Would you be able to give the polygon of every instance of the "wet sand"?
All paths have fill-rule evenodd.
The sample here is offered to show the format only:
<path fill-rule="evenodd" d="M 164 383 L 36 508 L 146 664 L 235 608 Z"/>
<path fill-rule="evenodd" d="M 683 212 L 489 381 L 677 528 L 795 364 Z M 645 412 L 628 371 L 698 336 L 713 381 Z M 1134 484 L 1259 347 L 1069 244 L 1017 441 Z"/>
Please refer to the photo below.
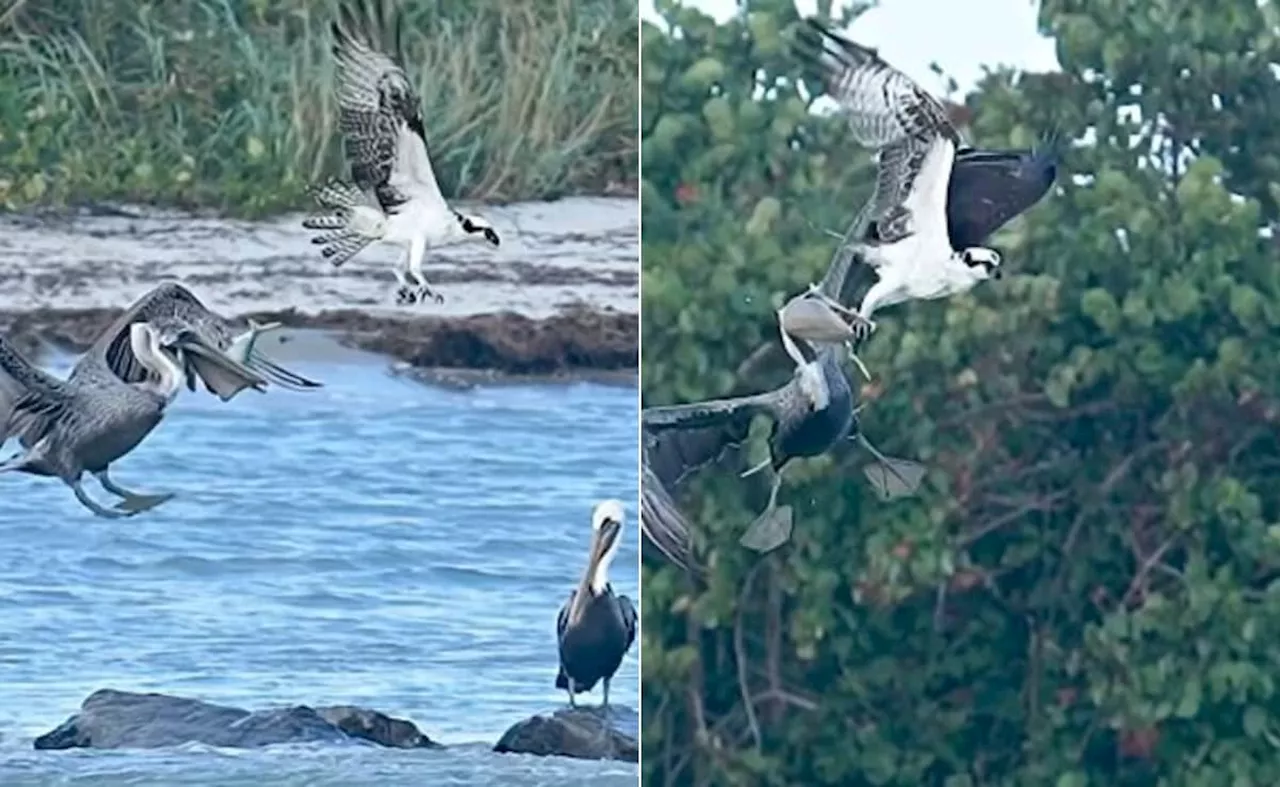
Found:
<path fill-rule="evenodd" d="M 423 268 L 429 282 L 446 298 L 443 304 L 394 305 L 396 249 L 373 245 L 338 269 L 322 259 L 296 215 L 265 222 L 246 222 L 134 207 L 42 215 L 0 215 L 0 331 L 28 352 L 45 344 L 73 351 L 82 350 L 119 311 L 160 280 L 175 279 L 189 287 L 211 308 L 230 318 L 280 321 L 295 328 L 323 329 L 345 343 L 399 359 L 398 371 L 432 382 L 495 381 L 504 377 L 634 380 L 637 365 L 639 284 L 637 200 L 621 198 L 571 198 L 553 202 L 490 206 L 459 206 L 489 217 L 503 238 L 499 250 L 473 243 L 432 250 Z"/>

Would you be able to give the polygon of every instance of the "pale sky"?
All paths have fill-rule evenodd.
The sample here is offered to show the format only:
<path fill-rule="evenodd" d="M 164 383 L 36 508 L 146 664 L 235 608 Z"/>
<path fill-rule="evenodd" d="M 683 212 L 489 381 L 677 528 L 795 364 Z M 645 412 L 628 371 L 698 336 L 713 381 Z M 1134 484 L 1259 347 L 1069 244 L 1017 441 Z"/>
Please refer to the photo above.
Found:
<path fill-rule="evenodd" d="M 959 84 L 961 94 L 974 86 L 982 74 L 982 66 L 1008 65 L 1025 71 L 1054 71 L 1059 69 L 1053 40 L 1041 37 L 1036 30 L 1038 0 L 880 0 L 879 6 L 862 14 L 845 33 L 853 41 L 878 49 L 881 56 L 936 95 L 943 95 L 945 84 L 928 69 L 933 61 Z M 701 9 L 721 22 L 737 11 L 736 0 L 685 0 L 685 5 Z M 659 22 L 652 0 L 639 0 L 642 19 Z M 812 0 L 798 0 L 797 5 L 802 15 L 813 14 L 817 4 Z"/>

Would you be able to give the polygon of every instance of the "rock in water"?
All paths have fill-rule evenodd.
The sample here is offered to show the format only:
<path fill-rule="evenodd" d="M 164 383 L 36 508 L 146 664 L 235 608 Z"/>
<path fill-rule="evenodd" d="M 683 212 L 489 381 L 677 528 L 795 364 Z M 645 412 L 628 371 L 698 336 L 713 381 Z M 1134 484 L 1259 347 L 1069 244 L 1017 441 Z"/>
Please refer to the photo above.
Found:
<path fill-rule="evenodd" d="M 611 759 L 638 763 L 638 748 L 636 738 L 616 728 L 618 709 L 612 709 L 608 712 L 598 708 L 567 708 L 557 711 L 549 717 L 538 715 L 517 723 L 508 729 L 494 748 L 498 753 L 518 753 L 545 756 L 564 756 L 582 759 Z"/>
<path fill-rule="evenodd" d="M 300 706 L 251 712 L 246 710 L 160 694 L 142 694 L 105 689 L 90 694 L 78 711 L 55 729 L 35 739 L 35 749 L 102 748 L 155 748 L 197 742 L 219 747 L 246 748 L 285 743 L 327 742 L 340 743 L 360 739 L 386 746 L 402 748 L 439 747 L 411 723 L 368 710 L 343 706 L 316 709 Z"/>
<path fill-rule="evenodd" d="M 379 712 L 350 706 L 317 707 L 317 714 L 352 737 L 373 742 L 383 746 L 399 748 L 445 748 L 442 744 L 432 741 L 411 722 L 390 717 Z"/>

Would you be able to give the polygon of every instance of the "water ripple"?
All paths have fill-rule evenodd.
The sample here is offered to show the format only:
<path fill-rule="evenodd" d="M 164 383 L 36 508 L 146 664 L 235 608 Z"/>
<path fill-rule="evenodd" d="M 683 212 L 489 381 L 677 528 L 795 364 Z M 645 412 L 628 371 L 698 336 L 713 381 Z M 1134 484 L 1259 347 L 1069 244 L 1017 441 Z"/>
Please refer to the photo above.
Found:
<path fill-rule="evenodd" d="M 299 371 L 328 383 L 316 394 L 244 395 L 227 404 L 205 396 L 183 395 L 162 427 L 114 472 L 119 482 L 142 491 L 175 491 L 176 498 L 145 516 L 117 522 L 94 519 L 56 481 L 0 476 L 0 666 L 0 784 L 401 784 L 633 784 L 634 765 L 491 755 L 479 742 L 492 743 L 513 721 L 563 704 L 555 688 L 554 615 L 582 571 L 592 502 L 607 495 L 636 500 L 636 397 L 633 390 L 587 385 L 440 391 L 393 379 L 374 366 L 299 365 Z M 158 752 L 33 752 L 30 740 L 63 720 L 90 691 L 102 687 L 187 694 L 240 706 L 355 703 L 409 717 L 445 743 L 477 742 L 437 752 L 281 747 L 237 753 L 194 747 Z M 614 585 L 638 602 L 635 519 L 614 563 Z M 610 694 L 619 705 L 638 706 L 637 653 L 632 650 Z"/>

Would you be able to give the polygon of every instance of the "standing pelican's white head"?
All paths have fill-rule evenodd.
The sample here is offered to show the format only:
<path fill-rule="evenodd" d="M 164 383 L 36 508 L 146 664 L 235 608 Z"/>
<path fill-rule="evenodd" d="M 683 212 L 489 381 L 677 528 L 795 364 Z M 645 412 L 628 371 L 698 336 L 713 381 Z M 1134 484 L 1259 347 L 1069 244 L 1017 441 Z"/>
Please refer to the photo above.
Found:
<path fill-rule="evenodd" d="M 593 537 L 587 571 L 591 592 L 595 595 L 602 593 L 608 583 L 608 571 L 618 546 L 618 540 L 625 517 L 624 504 L 618 499 L 608 499 L 598 503 L 593 510 L 592 521 Z"/>
<path fill-rule="evenodd" d="M 133 353 L 140 363 L 159 377 L 158 383 L 146 385 L 147 389 L 171 402 L 181 388 L 184 377 L 182 367 L 161 347 L 158 332 L 148 322 L 137 322 L 130 325 L 130 346 Z"/>

